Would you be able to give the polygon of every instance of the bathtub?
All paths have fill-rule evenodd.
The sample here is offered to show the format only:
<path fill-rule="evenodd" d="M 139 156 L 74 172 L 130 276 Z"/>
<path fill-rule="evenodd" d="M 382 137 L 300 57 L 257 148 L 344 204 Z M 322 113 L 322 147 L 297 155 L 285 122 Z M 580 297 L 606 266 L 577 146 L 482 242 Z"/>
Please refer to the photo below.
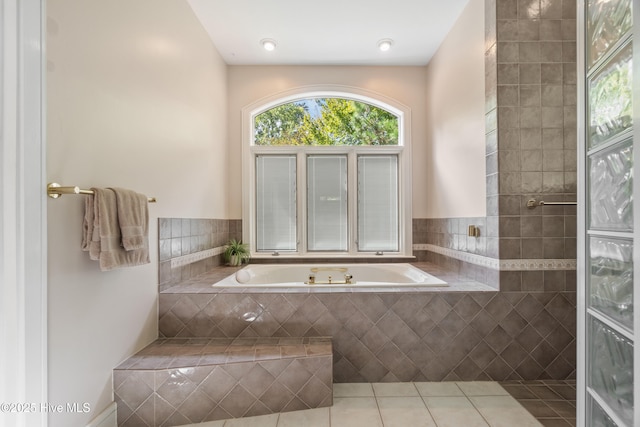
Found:
<path fill-rule="evenodd" d="M 437 287 L 449 286 L 445 282 L 407 263 L 375 263 L 371 264 L 360 263 L 356 264 L 251 264 L 211 286 L 216 288 L 227 287 L 252 287 L 264 288 L 281 287 L 285 288 L 312 287 Z"/>

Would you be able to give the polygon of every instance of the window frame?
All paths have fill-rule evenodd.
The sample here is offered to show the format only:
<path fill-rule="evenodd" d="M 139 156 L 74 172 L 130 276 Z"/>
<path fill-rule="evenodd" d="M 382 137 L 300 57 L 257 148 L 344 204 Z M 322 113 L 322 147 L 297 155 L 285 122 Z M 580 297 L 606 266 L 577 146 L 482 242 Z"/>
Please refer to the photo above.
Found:
<path fill-rule="evenodd" d="M 398 156 L 398 184 L 399 252 L 384 252 L 383 256 L 403 257 L 412 255 L 411 164 L 410 126 L 410 112 L 409 108 L 383 95 L 356 88 L 341 87 L 337 90 L 324 86 L 320 89 L 314 88 L 302 88 L 274 95 L 243 108 L 243 143 L 242 158 L 243 204 L 242 208 L 243 230 L 243 241 L 249 244 L 252 258 L 272 258 L 276 253 L 256 251 L 256 156 L 261 155 L 297 155 L 297 169 L 297 252 L 278 252 L 279 257 L 290 258 L 355 258 L 370 257 L 377 254 L 373 252 L 359 252 L 356 242 L 357 236 L 357 167 L 358 155 L 393 154 Z M 256 116 L 272 108 L 295 101 L 310 98 L 342 98 L 367 103 L 390 112 L 398 117 L 398 146 L 259 146 L 254 144 L 254 125 Z M 347 154 L 348 210 L 348 250 L 341 252 L 307 251 L 307 190 L 306 186 L 307 170 L 307 155 L 342 155 Z"/>

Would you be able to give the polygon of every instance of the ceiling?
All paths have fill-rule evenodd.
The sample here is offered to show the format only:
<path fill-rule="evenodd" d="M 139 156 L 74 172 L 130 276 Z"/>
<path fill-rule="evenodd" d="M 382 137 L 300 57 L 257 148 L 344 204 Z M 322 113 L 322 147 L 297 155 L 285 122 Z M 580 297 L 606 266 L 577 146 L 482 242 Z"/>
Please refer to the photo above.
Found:
<path fill-rule="evenodd" d="M 456 21 L 469 0 L 301 0 L 187 0 L 208 33 L 217 49 L 228 64 L 233 65 L 308 65 L 426 65 Z M 382 52 L 377 48 L 378 41 L 387 38 L 393 39 L 393 47 L 388 52 Z M 261 47 L 260 41 L 266 38 L 276 40 L 277 48 L 269 53 Z"/>

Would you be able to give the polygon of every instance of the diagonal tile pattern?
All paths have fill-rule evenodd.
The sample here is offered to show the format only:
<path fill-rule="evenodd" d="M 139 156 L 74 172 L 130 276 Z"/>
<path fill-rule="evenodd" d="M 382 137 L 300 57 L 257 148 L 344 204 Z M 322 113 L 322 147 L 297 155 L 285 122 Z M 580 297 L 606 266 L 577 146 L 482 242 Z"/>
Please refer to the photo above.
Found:
<path fill-rule="evenodd" d="M 509 381 L 500 383 L 500 385 L 545 426 L 569 427 L 576 425 L 576 385 L 575 380 L 538 380 L 536 381 Z"/>
<path fill-rule="evenodd" d="M 114 393 L 118 408 L 118 426 L 172 426 L 231 418 L 246 417 L 297 410 L 323 407 L 332 405 L 332 352 L 330 340 L 323 338 L 248 338 L 236 339 L 172 339 L 158 340 L 119 366 L 114 372 Z M 227 363 L 231 354 L 236 356 L 235 362 Z M 213 359 L 218 354 L 226 357 Z"/>
<path fill-rule="evenodd" d="M 265 337 L 332 336 L 334 356 L 334 382 L 383 382 L 406 381 L 564 379 L 575 376 L 575 324 L 568 314 L 575 310 L 575 292 L 400 292 L 391 294 L 375 293 L 291 293 L 272 294 L 266 293 L 160 293 L 160 334 L 164 337 Z"/>

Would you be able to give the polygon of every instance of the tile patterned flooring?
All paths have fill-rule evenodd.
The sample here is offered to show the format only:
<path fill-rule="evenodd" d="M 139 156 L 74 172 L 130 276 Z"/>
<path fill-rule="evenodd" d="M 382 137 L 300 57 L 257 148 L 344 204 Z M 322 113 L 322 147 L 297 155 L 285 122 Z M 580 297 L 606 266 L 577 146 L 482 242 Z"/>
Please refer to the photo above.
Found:
<path fill-rule="evenodd" d="M 501 382 L 502 387 L 506 390 L 522 405 L 546 427 L 568 427 L 576 425 L 576 384 L 575 380 L 558 381 L 556 380 L 539 380 L 537 381 L 515 381 Z"/>
<path fill-rule="evenodd" d="M 539 427 L 543 425 L 511 396 L 508 391 L 496 382 L 481 381 L 477 382 L 415 382 L 393 383 L 342 383 L 334 384 L 334 403 L 331 407 L 245 418 L 218 421 L 191 425 L 191 427 L 394 427 L 513 427 Z"/>

